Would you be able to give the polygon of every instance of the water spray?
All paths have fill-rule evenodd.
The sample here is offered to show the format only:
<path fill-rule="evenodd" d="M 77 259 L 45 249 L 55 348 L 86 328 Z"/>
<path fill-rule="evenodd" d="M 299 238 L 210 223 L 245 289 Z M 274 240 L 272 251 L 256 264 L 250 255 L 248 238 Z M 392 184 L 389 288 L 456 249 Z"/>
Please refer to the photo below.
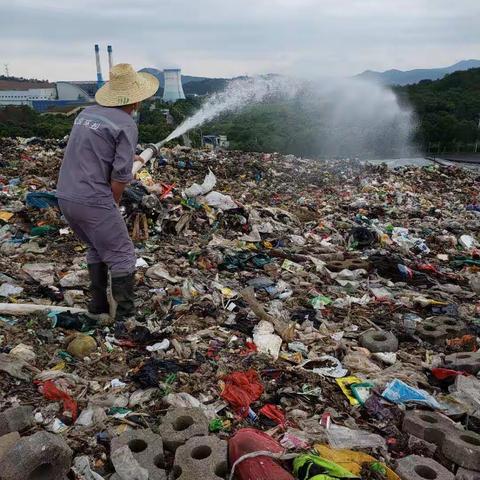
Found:
<path fill-rule="evenodd" d="M 133 173 L 137 173 L 148 161 L 158 154 L 160 148 L 170 141 L 226 112 L 238 111 L 247 106 L 272 98 L 296 99 L 294 108 L 303 108 L 313 124 L 318 126 L 317 143 L 317 150 L 326 156 L 342 156 L 355 157 L 365 153 L 376 155 L 389 149 L 407 157 L 414 153 L 411 144 L 412 135 L 415 129 L 415 118 L 410 108 L 400 105 L 394 92 L 386 87 L 378 84 L 356 79 L 313 81 L 307 82 L 286 77 L 270 75 L 262 77 L 242 78 L 229 82 L 226 89 L 210 96 L 199 110 L 185 120 L 167 137 L 159 143 L 148 145 L 140 156 L 143 160 L 134 162 Z"/>
<path fill-rule="evenodd" d="M 142 161 L 135 161 L 133 168 L 133 174 L 137 173 L 141 168 L 157 155 L 160 148 L 166 143 L 207 122 L 226 112 L 237 111 L 251 104 L 260 102 L 270 97 L 292 97 L 296 95 L 300 85 L 299 81 L 282 76 L 271 75 L 267 76 L 241 78 L 230 82 L 225 90 L 211 95 L 199 110 L 183 122 L 168 136 L 158 143 L 149 145 L 141 154 Z"/>

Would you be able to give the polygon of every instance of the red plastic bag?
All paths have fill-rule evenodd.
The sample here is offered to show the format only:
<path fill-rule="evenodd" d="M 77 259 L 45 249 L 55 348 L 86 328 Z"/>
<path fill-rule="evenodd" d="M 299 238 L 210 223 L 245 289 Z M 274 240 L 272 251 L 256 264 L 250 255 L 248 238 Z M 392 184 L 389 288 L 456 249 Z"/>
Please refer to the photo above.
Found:
<path fill-rule="evenodd" d="M 77 420 L 78 412 L 78 406 L 76 401 L 69 395 L 65 392 L 57 388 L 53 381 L 49 380 L 43 383 L 39 383 L 43 389 L 43 393 L 44 397 L 50 400 L 63 401 L 63 407 L 65 411 L 71 411 L 73 421 Z"/>
<path fill-rule="evenodd" d="M 266 451 L 279 454 L 284 452 L 283 447 L 275 440 L 263 432 L 252 428 L 245 428 L 239 430 L 229 441 L 229 458 L 232 465 L 240 458 L 246 454 L 261 451 Z M 295 478 L 286 470 L 281 466 L 278 460 L 262 455 L 257 457 L 245 459 L 238 464 L 235 469 L 235 478 L 238 480 L 294 480 Z"/>
<path fill-rule="evenodd" d="M 260 409 L 258 413 L 263 415 L 267 417 L 277 423 L 278 425 L 285 426 L 286 422 L 286 418 L 284 412 L 279 409 L 276 405 L 272 404 L 266 404 Z"/>
<path fill-rule="evenodd" d="M 449 369 L 441 368 L 432 368 L 431 371 L 435 378 L 442 381 L 445 380 L 452 380 L 457 376 L 461 375 L 468 376 L 468 373 L 467 373 L 463 371 L 458 371 Z"/>
<path fill-rule="evenodd" d="M 235 409 L 236 413 L 243 417 L 247 416 L 249 409 L 251 403 L 259 399 L 264 390 L 257 373 L 255 370 L 250 370 L 245 372 L 234 372 L 224 377 L 223 376 L 224 388 L 220 395 L 224 399 Z"/>

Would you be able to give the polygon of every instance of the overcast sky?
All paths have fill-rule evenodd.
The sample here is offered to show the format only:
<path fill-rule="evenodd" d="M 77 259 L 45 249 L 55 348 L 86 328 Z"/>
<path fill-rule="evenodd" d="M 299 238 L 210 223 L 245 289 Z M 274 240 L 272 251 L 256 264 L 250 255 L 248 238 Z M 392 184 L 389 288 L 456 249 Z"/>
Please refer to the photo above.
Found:
<path fill-rule="evenodd" d="M 94 43 L 100 43 L 102 50 L 102 63 L 105 79 L 107 66 L 106 45 L 113 44 L 115 63 L 129 62 L 139 69 L 145 66 L 161 68 L 181 67 L 184 74 L 207 76 L 231 76 L 272 72 L 308 76 L 353 75 L 366 69 L 383 70 L 394 68 L 405 69 L 446 66 L 463 59 L 480 58 L 480 0 L 65 0 L 0 0 L 0 66 L 3 74 L 6 62 L 12 75 L 60 80 L 95 80 Z"/>

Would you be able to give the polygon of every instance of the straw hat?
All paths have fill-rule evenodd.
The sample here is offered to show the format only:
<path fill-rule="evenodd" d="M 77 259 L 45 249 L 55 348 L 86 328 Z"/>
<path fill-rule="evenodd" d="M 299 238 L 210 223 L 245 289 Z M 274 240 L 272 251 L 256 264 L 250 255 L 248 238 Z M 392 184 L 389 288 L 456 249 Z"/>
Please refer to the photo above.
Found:
<path fill-rule="evenodd" d="M 159 86 L 159 80 L 154 76 L 147 73 L 137 73 L 130 64 L 123 63 L 113 66 L 110 72 L 110 80 L 96 92 L 95 99 L 99 105 L 110 107 L 121 106 L 135 103 L 146 99 L 155 94 Z"/>

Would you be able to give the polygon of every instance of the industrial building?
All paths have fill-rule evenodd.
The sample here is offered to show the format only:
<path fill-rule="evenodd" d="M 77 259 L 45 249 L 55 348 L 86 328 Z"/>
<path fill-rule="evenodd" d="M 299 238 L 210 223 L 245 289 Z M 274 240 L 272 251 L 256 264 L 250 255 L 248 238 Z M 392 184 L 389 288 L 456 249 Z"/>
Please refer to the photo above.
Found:
<path fill-rule="evenodd" d="M 0 81 L 0 107 L 9 105 L 18 106 L 26 105 L 40 112 L 45 112 L 51 109 L 56 109 L 70 106 L 74 107 L 87 105 L 94 102 L 95 93 L 104 83 L 101 65 L 99 44 L 95 44 L 94 48 L 96 65 L 97 81 L 59 81 L 55 83 L 6 80 Z M 186 98 L 183 90 L 180 69 L 167 69 L 163 70 L 164 82 L 163 101 L 172 102 Z M 113 51 L 112 46 L 108 44 L 107 48 L 109 71 L 113 65 Z"/>
<path fill-rule="evenodd" d="M 18 106 L 26 105 L 40 112 L 44 112 L 52 108 L 85 105 L 93 103 L 96 91 L 104 83 L 101 70 L 99 45 L 95 44 L 95 53 L 97 73 L 97 81 L 61 81 L 51 84 L 43 82 L 20 82 L 5 80 L 0 87 L 0 107 L 9 105 Z M 107 46 L 109 69 L 113 64 L 113 58 L 112 45 Z"/>
<path fill-rule="evenodd" d="M 186 98 L 183 89 L 181 78 L 181 69 L 164 69 L 164 85 L 163 100 L 167 102 L 174 102 L 177 100 Z"/>
<path fill-rule="evenodd" d="M 221 149 L 225 148 L 225 149 L 229 148 L 229 142 L 226 135 L 220 135 L 212 134 L 208 135 L 202 135 L 202 147 L 209 148 L 214 150 Z"/>
<path fill-rule="evenodd" d="M 52 106 L 62 106 L 83 104 L 87 104 L 93 102 L 96 89 L 96 82 L 93 82 L 93 87 L 87 82 L 68 82 L 62 81 L 48 87 L 40 88 L 26 88 L 22 90 L 17 89 L 23 84 L 19 82 L 12 82 L 10 89 L 0 90 L 0 107 L 9 105 L 18 106 L 26 105 L 38 111 L 45 111 Z"/>

